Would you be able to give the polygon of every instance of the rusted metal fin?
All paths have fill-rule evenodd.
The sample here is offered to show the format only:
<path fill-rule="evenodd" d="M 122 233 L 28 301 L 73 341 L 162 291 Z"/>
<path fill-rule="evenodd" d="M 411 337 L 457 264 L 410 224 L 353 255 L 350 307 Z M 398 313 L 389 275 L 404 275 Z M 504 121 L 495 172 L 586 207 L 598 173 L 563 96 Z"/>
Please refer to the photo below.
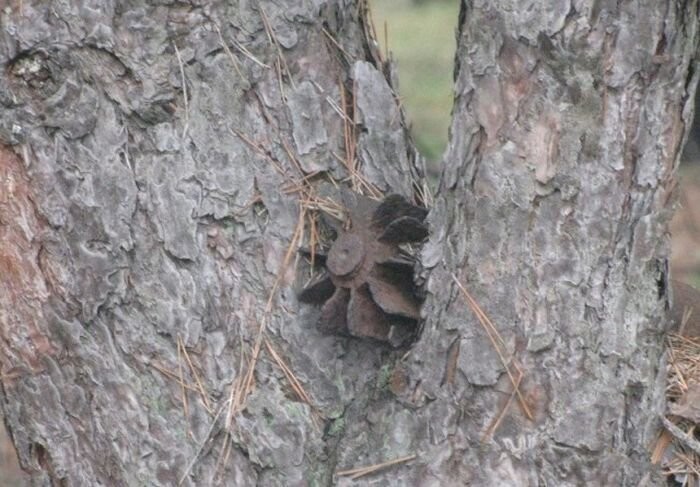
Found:
<path fill-rule="evenodd" d="M 402 255 L 398 256 L 392 257 L 384 261 L 378 262 L 377 265 L 389 272 L 403 276 L 401 277 L 406 277 L 410 280 L 412 280 L 413 272 L 415 264 L 415 259 L 411 256 L 405 256 Z"/>
<path fill-rule="evenodd" d="M 412 242 L 418 242 L 423 240 L 428 236 L 429 232 L 427 226 L 419 220 L 409 216 L 405 216 L 397 219 L 390 223 L 379 238 L 379 241 L 386 243 L 397 244 Z"/>
<path fill-rule="evenodd" d="M 331 298 L 335 290 L 335 286 L 332 281 L 329 274 L 325 271 L 322 272 L 313 277 L 309 283 L 303 288 L 298 297 L 299 301 L 306 303 L 320 304 Z"/>
<path fill-rule="evenodd" d="M 348 306 L 347 323 L 348 331 L 355 336 L 372 338 L 383 341 L 387 341 L 391 328 L 389 317 L 375 303 L 372 299 L 369 290 L 368 285 L 365 284 L 353 290 L 351 298 Z"/>
<path fill-rule="evenodd" d="M 335 334 L 342 333 L 347 333 L 348 328 L 346 316 L 347 317 L 348 304 L 350 300 L 350 290 L 345 288 L 337 288 L 332 297 L 323 305 L 320 316 L 317 323 L 318 328 L 322 331 Z"/>
<path fill-rule="evenodd" d="M 391 274 L 379 267 L 369 276 L 368 283 L 371 296 L 378 306 L 386 313 L 398 315 L 415 320 L 420 319 L 420 304 L 413 291 L 413 283 L 410 274 L 407 276 L 402 276 L 395 274 Z"/>
<path fill-rule="evenodd" d="M 302 302 L 323 303 L 318 327 L 331 333 L 348 333 L 355 336 L 371 338 L 385 342 L 397 347 L 406 343 L 415 335 L 420 314 L 421 299 L 417 295 L 413 278 L 415 259 L 401 250 L 399 244 L 424 240 L 428 234 L 427 224 L 423 223 L 428 210 L 413 205 L 400 195 L 390 195 L 380 203 L 348 190 L 342 190 L 341 197 L 347 218 L 342 226 L 337 222 L 328 225 L 336 229 L 336 237 L 329 251 L 317 253 L 315 261 L 323 265 L 327 274 L 320 276 L 302 290 L 299 297 Z M 310 258 L 311 251 L 302 248 L 301 253 Z"/>
<path fill-rule="evenodd" d="M 380 230 L 385 228 L 398 219 L 404 217 L 410 217 L 421 223 L 427 215 L 427 209 L 416 206 L 408 202 L 403 196 L 397 194 L 393 194 L 386 197 L 379 205 L 372 216 L 372 225 Z"/>

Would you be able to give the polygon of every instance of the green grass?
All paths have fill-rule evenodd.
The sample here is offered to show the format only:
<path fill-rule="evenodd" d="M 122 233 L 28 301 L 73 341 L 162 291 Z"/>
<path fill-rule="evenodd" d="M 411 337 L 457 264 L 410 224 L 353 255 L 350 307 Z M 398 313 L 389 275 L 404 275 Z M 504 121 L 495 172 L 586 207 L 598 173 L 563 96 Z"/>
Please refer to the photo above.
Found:
<path fill-rule="evenodd" d="M 453 99 L 452 78 L 455 47 L 455 32 L 458 18 L 459 0 L 425 0 L 418 3 L 405 0 L 370 0 L 377 36 L 384 52 L 384 23 L 387 23 L 389 49 L 398 67 L 399 77 L 399 93 L 412 126 L 412 132 L 421 153 L 431 161 L 438 161 L 445 147 Z"/>

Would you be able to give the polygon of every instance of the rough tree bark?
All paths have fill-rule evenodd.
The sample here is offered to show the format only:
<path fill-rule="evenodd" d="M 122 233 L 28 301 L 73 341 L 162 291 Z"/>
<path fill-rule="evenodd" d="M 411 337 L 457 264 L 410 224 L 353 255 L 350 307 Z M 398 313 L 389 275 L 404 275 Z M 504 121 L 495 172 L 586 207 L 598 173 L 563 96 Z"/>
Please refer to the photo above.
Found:
<path fill-rule="evenodd" d="M 451 138 L 432 222 L 438 231 L 424 253 L 424 265 L 436 264 L 428 283 L 427 323 L 419 345 L 413 348 L 409 375 L 417 377 L 425 396 L 463 405 L 446 440 L 454 452 L 445 456 L 453 461 L 459 451 L 462 475 L 480 485 L 635 485 L 649 477 L 648 450 L 654 440 L 663 398 L 662 340 L 667 296 L 667 227 L 681 142 L 692 119 L 692 102 L 697 75 L 691 66 L 697 51 L 698 2 L 497 2 L 474 2 L 462 11 L 456 78 L 456 95 Z M 476 448 L 480 437 L 498 414 L 509 384 L 496 354 L 464 308 L 448 276 L 456 271 L 499 325 L 508 351 L 523 361 L 524 387 L 536 420 L 528 422 L 520 412 L 510 413 L 486 447 Z M 439 361 L 454 339 L 461 345 L 454 390 L 440 386 L 441 371 L 424 365 Z"/>
<path fill-rule="evenodd" d="M 423 332 L 408 353 L 365 341 L 322 335 L 313 325 L 317 310 L 298 303 L 294 294 L 305 266 L 283 266 L 300 217 L 299 192 L 287 191 L 302 171 L 343 181 L 349 136 L 363 175 L 380 189 L 413 197 L 423 178 L 385 69 L 369 37 L 364 5 L 348 1 L 240 2 L 49 2 L 24 0 L 3 9 L 0 48 L 0 236 L 0 357 L 3 412 L 22 464 L 36 484 L 105 485 L 197 485 L 325 485 L 346 481 L 334 475 L 337 470 L 417 454 L 415 459 L 367 478 L 376 485 L 631 485 L 654 478 L 647 459 L 663 397 L 662 337 L 667 307 L 666 230 L 680 148 L 692 116 L 698 20 L 698 1 L 564 2 L 466 2 L 461 6 L 451 139 L 430 218 L 433 234 L 421 253 L 426 293 Z M 455 275 L 470 290 L 497 326 L 506 355 L 516 359 L 525 373 L 521 388 L 534 420 L 509 398 L 512 387 L 503 365 L 451 276 Z M 228 419 L 229 398 L 248 370 L 263 322 L 267 338 L 308 393 L 311 404 L 299 397 L 267 347 L 261 350 L 245 409 Z M 338 106 L 357 122 L 349 134 Z M 280 272 L 283 277 L 266 312 L 266 303 Z"/>

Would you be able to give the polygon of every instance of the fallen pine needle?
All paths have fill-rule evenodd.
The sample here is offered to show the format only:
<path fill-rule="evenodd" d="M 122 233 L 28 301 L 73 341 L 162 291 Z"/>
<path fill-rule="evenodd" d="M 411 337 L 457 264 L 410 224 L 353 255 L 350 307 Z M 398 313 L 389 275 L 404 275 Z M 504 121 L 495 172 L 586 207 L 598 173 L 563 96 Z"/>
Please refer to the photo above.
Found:
<path fill-rule="evenodd" d="M 503 349 L 504 343 L 499 333 L 491 321 L 478 304 L 453 273 L 451 276 L 465 297 L 470 307 L 478 319 L 484 330 L 487 334 L 502 363 L 513 386 L 521 407 L 528 419 L 533 420 L 534 417 L 519 388 L 520 380 L 516 380 L 510 367 L 510 362 L 505 358 Z M 515 362 L 513 366 L 519 374 L 523 374 L 521 370 Z"/>
<path fill-rule="evenodd" d="M 282 371 L 298 398 L 312 409 L 312 419 L 317 427 L 321 425 L 315 414 L 311 398 L 306 391 L 293 372 L 267 339 L 264 339 L 264 343 L 268 351 Z"/>
<path fill-rule="evenodd" d="M 355 468 L 336 472 L 336 475 L 341 476 L 348 476 L 353 480 L 358 478 L 394 465 L 403 463 L 414 460 L 418 456 L 415 454 L 410 455 L 381 463 L 373 465 Z"/>
<path fill-rule="evenodd" d="M 180 375 L 154 362 L 151 366 L 166 376 L 174 379 L 182 386 L 186 389 L 195 392 L 199 392 L 198 388 L 191 384 L 182 382 L 180 379 Z"/>
<path fill-rule="evenodd" d="M 241 79 L 245 80 L 245 78 L 241 71 L 239 67 L 238 62 L 226 43 L 221 33 L 220 29 L 218 25 L 214 23 L 214 27 L 217 32 L 219 38 L 220 44 L 231 61 L 235 70 Z"/>
<path fill-rule="evenodd" d="M 700 442 L 694 439 L 692 433 L 688 434 L 679 427 L 674 424 L 674 423 L 664 416 L 662 416 L 661 419 L 663 424 L 665 428 L 671 435 L 682 443 L 682 445 L 686 447 L 694 452 L 698 455 L 700 455 Z"/>
<path fill-rule="evenodd" d="M 189 410 L 187 396 L 185 388 L 185 382 L 183 372 L 182 360 L 181 353 L 181 346 L 182 344 L 180 336 L 178 334 L 177 341 L 178 360 L 179 374 L 179 381 L 181 388 L 182 399 L 183 405 L 184 418 L 187 423 L 189 416 Z M 188 431 L 191 435 L 191 431 L 188 423 Z"/>
<path fill-rule="evenodd" d="M 198 459 L 208 442 L 213 439 L 214 430 L 218 422 L 221 415 L 226 408 L 226 406 L 224 403 L 219 409 L 212 421 L 208 430 L 193 457 L 187 465 L 184 472 L 179 480 L 178 485 L 182 485 L 182 484 L 188 476 L 196 461 Z"/>
<path fill-rule="evenodd" d="M 185 121 L 182 136 L 183 140 L 186 137 L 189 125 L 189 107 L 187 85 L 182 58 L 179 50 L 176 44 L 173 44 L 177 59 L 180 71 L 183 94 L 184 107 L 185 111 Z"/>
<path fill-rule="evenodd" d="M 522 371 L 519 371 L 516 386 L 509 396 L 508 399 L 493 423 L 489 427 L 482 437 L 482 442 L 493 435 L 500 425 L 505 415 L 513 400 L 516 396 L 516 392 L 519 387 L 523 377 Z"/>
<path fill-rule="evenodd" d="M 662 460 L 667 448 L 671 444 L 673 436 L 666 430 L 662 430 L 652 452 L 651 459 L 652 464 L 656 465 Z"/>
<path fill-rule="evenodd" d="M 211 414 L 213 413 L 209 400 L 208 395 L 205 390 L 203 384 L 191 359 L 185 347 L 184 343 L 180 337 L 178 337 L 182 349 L 182 353 L 190 369 L 191 374 L 194 378 L 198 388 L 202 402 L 206 410 Z"/>

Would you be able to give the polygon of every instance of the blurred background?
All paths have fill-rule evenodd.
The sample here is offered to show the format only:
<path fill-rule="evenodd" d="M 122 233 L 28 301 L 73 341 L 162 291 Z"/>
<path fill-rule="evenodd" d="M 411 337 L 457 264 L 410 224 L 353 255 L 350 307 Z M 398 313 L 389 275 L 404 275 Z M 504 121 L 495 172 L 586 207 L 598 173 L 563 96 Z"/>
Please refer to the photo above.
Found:
<path fill-rule="evenodd" d="M 452 101 L 453 58 L 456 44 L 455 38 L 460 0 L 370 0 L 372 15 L 378 39 L 384 52 L 387 48 L 398 67 L 400 98 L 407 113 L 414 138 L 422 154 L 429 160 L 431 174 L 437 174 L 439 160 L 446 145 Z M 680 201 L 671 225 L 672 241 L 672 272 L 675 279 L 683 280 L 700 288 L 700 117 L 696 116 L 695 122 L 684 151 L 679 177 L 680 187 Z"/>
<path fill-rule="evenodd" d="M 452 84 L 454 55 L 456 46 L 455 35 L 459 10 L 459 0 L 370 0 L 371 10 L 377 36 L 384 53 L 387 46 L 394 61 L 398 66 L 400 99 L 409 116 L 413 137 L 421 152 L 435 167 L 446 145 L 452 105 Z"/>
<path fill-rule="evenodd" d="M 406 110 L 416 143 L 429 162 L 432 175 L 436 174 L 440 158 L 446 145 L 452 102 L 453 59 L 455 48 L 455 34 L 460 0 L 370 0 L 375 30 L 383 52 L 387 47 L 398 67 L 400 82 L 399 90 L 401 102 Z M 680 174 L 680 196 L 679 207 L 671 224 L 672 242 L 672 269 L 674 277 L 700 287 L 700 124 L 697 118 L 684 153 Z M 0 420 L 0 487 L 25 486 L 25 475 L 19 470 L 15 453 L 5 433 L 4 425 Z"/>

